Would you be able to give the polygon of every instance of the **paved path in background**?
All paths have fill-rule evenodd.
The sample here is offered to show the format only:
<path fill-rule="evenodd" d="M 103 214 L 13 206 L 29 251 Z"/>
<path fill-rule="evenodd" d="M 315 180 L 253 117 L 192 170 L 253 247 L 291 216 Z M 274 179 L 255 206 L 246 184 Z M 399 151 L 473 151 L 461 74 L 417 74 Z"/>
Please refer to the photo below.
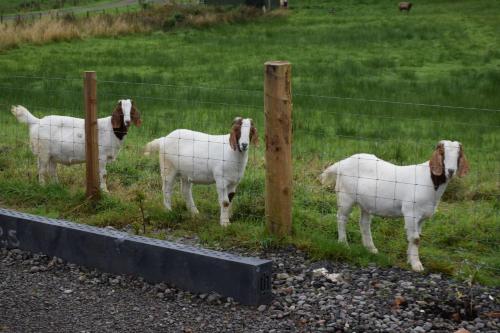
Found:
<path fill-rule="evenodd" d="M 3 15 L 3 21 L 15 20 L 18 16 L 22 19 L 28 19 L 33 17 L 46 16 L 58 13 L 60 14 L 71 13 L 75 14 L 89 12 L 96 12 L 109 9 L 121 8 L 136 4 L 139 2 L 136 0 L 120 0 L 116 1 L 105 2 L 95 5 L 77 7 L 73 7 L 64 9 L 40 11 L 22 14 L 13 14 Z M 166 0 L 151 0 L 148 2 L 161 3 L 168 2 Z"/>

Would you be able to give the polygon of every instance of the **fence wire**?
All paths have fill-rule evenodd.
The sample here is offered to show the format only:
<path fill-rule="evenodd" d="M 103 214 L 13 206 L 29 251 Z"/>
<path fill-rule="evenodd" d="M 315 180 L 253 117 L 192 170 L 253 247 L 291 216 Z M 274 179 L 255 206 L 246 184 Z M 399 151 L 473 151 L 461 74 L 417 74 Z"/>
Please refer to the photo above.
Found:
<path fill-rule="evenodd" d="M 500 177 L 500 160 L 497 153 L 500 147 L 500 109 L 391 101 L 378 99 L 301 94 L 299 88 L 293 99 L 294 230 L 320 230 L 333 239 L 339 238 L 337 223 L 347 230 L 339 235 L 352 244 L 363 244 L 373 251 L 376 246 L 401 258 L 401 243 L 394 242 L 394 236 L 414 243 L 423 235 L 425 240 L 421 247 L 423 261 L 446 262 L 449 255 L 426 251 L 426 242 L 436 248 L 456 243 L 454 255 L 468 261 L 470 247 L 484 248 L 485 253 L 498 252 Z M 146 211 L 169 226 L 181 223 L 195 212 L 204 219 L 221 222 L 264 223 L 265 144 L 254 145 L 256 135 L 264 143 L 263 91 L 178 84 L 137 82 L 105 79 L 98 81 L 99 149 L 102 181 L 113 196 L 124 199 L 137 190 L 145 195 Z M 39 178 L 48 183 L 59 177 L 60 186 L 76 190 L 84 187 L 84 143 L 83 78 L 16 75 L 5 77 L 1 84 L 0 119 L 2 125 L 0 149 L 0 168 L 3 187 L 38 182 Z M 460 165 L 453 167 L 455 175 L 442 195 L 435 189 L 428 162 L 442 139 L 460 141 L 471 171 L 462 178 L 456 177 Z M 318 179 L 326 167 L 360 152 L 374 155 L 356 155 L 354 164 L 338 171 L 337 188 L 322 186 Z M 36 126 L 19 124 L 10 112 L 11 105 L 22 105 L 41 122 Z M 390 213 L 406 221 L 394 222 L 376 216 L 370 227 L 370 213 Z M 498 261 L 472 259 L 476 264 L 499 273 Z M 440 207 L 427 224 L 438 237 L 422 228 L 421 219 L 432 214 L 438 203 Z M 365 210 L 351 209 L 356 201 L 369 208 Z M 133 100 L 133 108 L 129 108 L 119 100 Z M 409 257 L 416 257 L 415 248 L 409 248 Z M 383 161 L 409 167 L 399 169 Z M 134 126 L 138 117 L 143 124 L 139 127 Z M 121 109 L 115 125 L 114 114 Z M 453 152 L 458 162 L 460 150 Z M 24 112 L 19 118 L 30 119 Z M 77 164 L 70 168 L 63 164 Z M 361 232 L 356 220 L 360 220 Z"/>

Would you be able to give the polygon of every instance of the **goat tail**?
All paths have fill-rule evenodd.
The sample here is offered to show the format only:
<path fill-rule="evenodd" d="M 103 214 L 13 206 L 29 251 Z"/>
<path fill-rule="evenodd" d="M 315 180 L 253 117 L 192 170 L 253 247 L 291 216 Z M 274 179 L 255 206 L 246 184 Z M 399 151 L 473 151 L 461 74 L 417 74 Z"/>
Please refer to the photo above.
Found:
<path fill-rule="evenodd" d="M 338 163 L 335 163 L 324 170 L 323 172 L 318 178 L 320 182 L 323 186 L 329 186 L 335 184 L 338 172 Z"/>
<path fill-rule="evenodd" d="M 11 108 L 11 112 L 17 119 L 20 123 L 25 123 L 29 125 L 30 126 L 34 124 L 38 124 L 40 119 L 34 116 L 24 107 L 20 105 L 16 106 L 12 106 Z"/>
<path fill-rule="evenodd" d="M 160 146 L 162 139 L 156 139 L 152 141 L 146 144 L 146 145 L 144 148 L 144 155 L 146 156 L 150 156 L 150 154 L 154 152 L 158 152 L 160 150 Z"/>

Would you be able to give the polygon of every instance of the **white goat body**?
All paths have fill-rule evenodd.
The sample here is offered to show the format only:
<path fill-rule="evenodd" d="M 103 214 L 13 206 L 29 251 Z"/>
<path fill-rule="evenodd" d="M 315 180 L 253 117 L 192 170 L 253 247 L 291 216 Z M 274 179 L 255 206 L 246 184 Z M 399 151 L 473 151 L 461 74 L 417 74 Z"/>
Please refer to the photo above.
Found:
<path fill-rule="evenodd" d="M 459 142 L 442 141 L 438 144 L 431 160 L 418 165 L 398 166 L 382 160 L 372 154 L 357 154 L 340 161 L 328 167 L 320 176 L 320 180 L 323 185 L 330 185 L 334 183 L 337 196 L 337 216 L 339 241 L 347 243 L 345 227 L 350 213 L 354 205 L 359 205 L 361 209 L 360 225 L 363 244 L 367 249 L 374 253 L 378 252 L 373 242 L 370 226 L 372 214 L 387 217 L 404 217 L 408 243 L 408 261 L 414 271 L 422 271 L 423 267 L 419 259 L 418 248 L 423 221 L 433 215 L 445 190 L 449 180 L 455 172 L 461 177 L 468 172 L 468 163 Z"/>
<path fill-rule="evenodd" d="M 248 158 L 248 154 L 241 154 L 231 149 L 229 141 L 229 134 L 225 135 L 211 135 L 204 133 L 184 129 L 180 129 L 172 132 L 165 137 L 155 140 L 146 146 L 146 154 L 155 150 L 159 151 L 162 169 L 175 169 L 179 177 L 187 179 L 191 182 L 197 184 L 211 184 L 215 182 L 217 178 L 222 178 L 227 182 L 237 183 L 242 179 Z"/>
<path fill-rule="evenodd" d="M 45 184 L 47 174 L 57 181 L 57 176 L 56 169 L 57 163 L 68 165 L 83 163 L 86 161 L 85 146 L 85 120 L 73 117 L 52 115 L 40 119 L 35 117 L 24 106 L 13 106 L 11 111 L 19 122 L 28 124 L 29 128 L 30 144 L 32 152 L 38 157 L 38 170 L 40 183 Z M 122 139 L 118 139 L 112 124 L 112 116 L 98 119 L 97 125 L 98 131 L 99 155 L 99 170 L 101 186 L 102 190 L 107 191 L 106 180 L 106 164 L 115 159 L 122 145 L 124 132 L 120 132 Z"/>
<path fill-rule="evenodd" d="M 335 183 L 335 191 L 344 198 L 353 200 L 366 211 L 372 214 L 390 217 L 406 216 L 413 217 L 417 216 L 428 217 L 432 216 L 446 187 L 442 185 L 436 192 L 430 176 L 429 162 L 416 165 L 398 166 L 383 160 L 372 154 L 355 154 L 328 167 L 322 175 L 322 184 Z"/>
<path fill-rule="evenodd" d="M 232 200 L 237 186 L 244 174 L 248 159 L 248 152 L 247 148 L 255 131 L 250 119 L 237 118 L 234 122 L 240 121 L 239 125 L 233 125 L 233 129 L 239 126 L 240 135 L 235 134 L 235 141 L 231 142 L 233 134 L 221 135 L 214 135 L 183 129 L 175 130 L 165 137 L 154 140 L 145 146 L 145 156 L 158 150 L 159 156 L 161 173 L 163 184 L 164 204 L 167 209 L 171 210 L 171 195 L 174 182 L 177 176 L 181 178 L 182 192 L 188 208 L 193 214 L 199 213 L 192 198 L 192 184 L 216 184 L 217 191 L 221 210 L 220 223 L 224 226 L 228 225 L 231 212 Z"/>

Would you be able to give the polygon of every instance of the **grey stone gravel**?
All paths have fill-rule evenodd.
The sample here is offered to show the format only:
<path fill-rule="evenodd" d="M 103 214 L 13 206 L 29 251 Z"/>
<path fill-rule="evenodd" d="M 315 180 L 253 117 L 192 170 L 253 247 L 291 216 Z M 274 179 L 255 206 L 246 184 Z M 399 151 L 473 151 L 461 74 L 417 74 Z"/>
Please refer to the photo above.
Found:
<path fill-rule="evenodd" d="M 290 248 L 266 253 L 246 253 L 237 249 L 231 251 L 271 259 L 274 263 L 273 301 L 268 306 L 243 306 L 226 297 L 213 293 L 198 295 L 176 289 L 165 284 L 150 285 L 137 278 L 107 274 L 65 263 L 61 259 L 15 250 L 0 249 L 0 332 L 214 332 L 453 332 L 463 327 L 472 332 L 500 332 L 500 319 L 486 316 L 490 312 L 499 310 L 500 289 L 476 285 L 470 288 L 464 283 L 458 282 L 437 274 L 426 275 L 395 268 L 357 267 L 348 264 L 324 261 L 312 262 L 300 251 Z M 312 270 L 323 267 L 331 273 L 341 274 L 342 278 L 334 282 L 322 276 L 313 276 Z"/>

